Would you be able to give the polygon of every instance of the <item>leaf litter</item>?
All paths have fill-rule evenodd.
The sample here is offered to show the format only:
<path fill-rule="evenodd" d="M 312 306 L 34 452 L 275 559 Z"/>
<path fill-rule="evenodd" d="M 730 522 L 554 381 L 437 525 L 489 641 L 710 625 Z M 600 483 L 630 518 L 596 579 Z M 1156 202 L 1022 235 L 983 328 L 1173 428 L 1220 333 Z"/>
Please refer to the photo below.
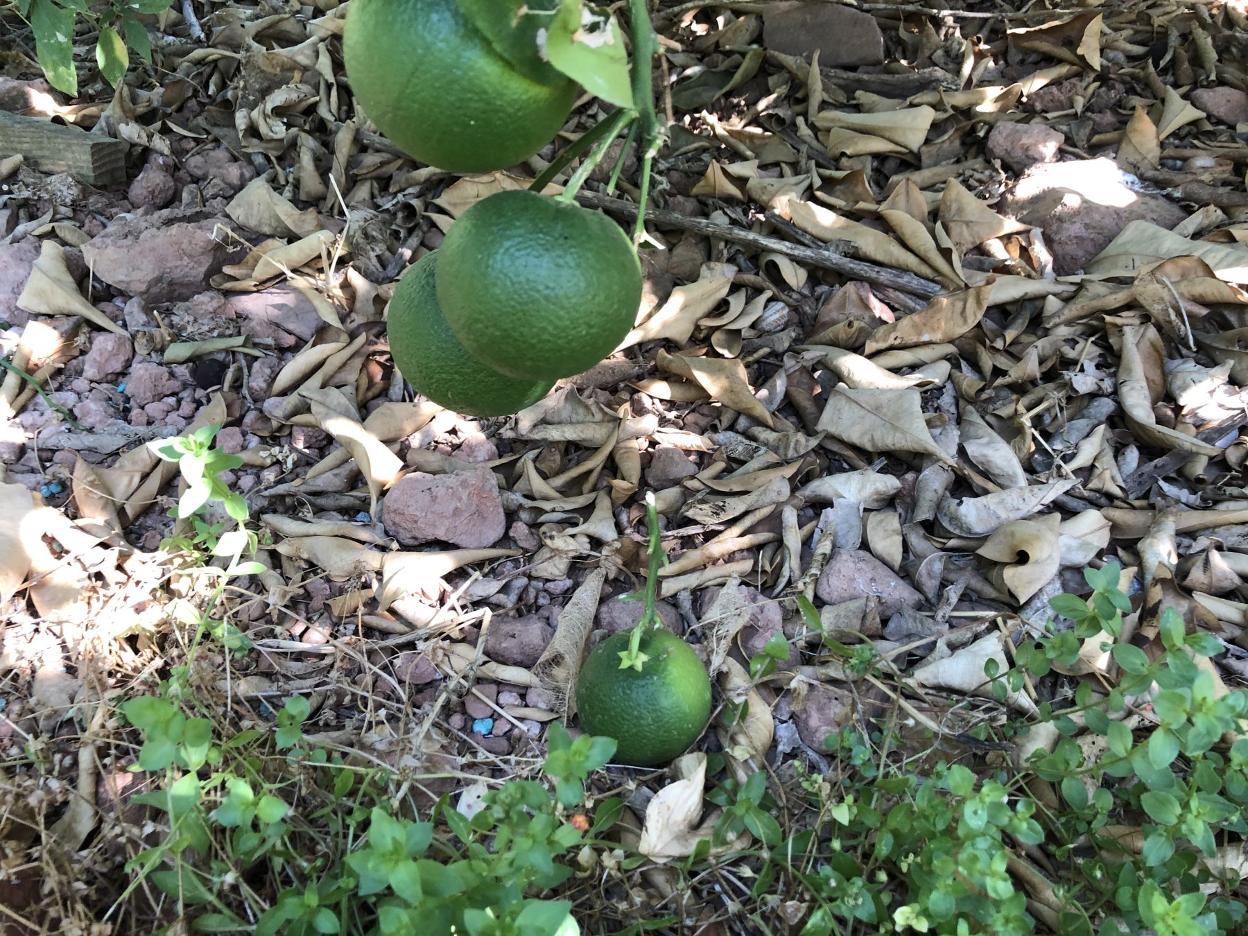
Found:
<path fill-rule="evenodd" d="M 70 104 L 61 113 L 131 143 L 131 186 L 105 193 L 16 164 L 0 206 L 0 348 L 7 366 L 0 391 L 0 741 L 4 783 L 38 796 L 0 818 L 0 843 L 40 856 L 53 900 L 17 888 L 10 910 L 45 927 L 90 923 L 120 895 L 116 872 L 139 847 L 144 807 L 104 799 L 135 759 L 99 700 L 147 689 L 187 657 L 170 595 L 202 601 L 205 591 L 172 552 L 176 467 L 153 456 L 145 441 L 219 424 L 218 446 L 244 460 L 227 478 L 259 520 L 261 570 L 236 580 L 223 614 L 254 646 L 247 654 L 200 650 L 191 666 L 204 702 L 240 724 L 264 722 L 294 692 L 312 697 L 317 732 L 385 767 L 449 775 L 448 792 L 533 772 L 544 752 L 543 725 L 563 717 L 580 657 L 599 636 L 631 625 L 645 563 L 642 495 L 653 490 L 663 519 L 665 620 L 713 662 L 720 709 L 705 738 L 668 775 L 612 769 L 609 782 L 628 785 L 642 852 L 659 864 L 691 855 L 719 815 L 705 796 L 707 754 L 722 755 L 734 776 L 830 769 L 819 731 L 903 717 L 914 757 L 1029 716 L 1045 700 L 1032 683 L 998 700 L 984 669 L 1009 670 L 1014 646 L 1049 622 L 1048 597 L 1087 590 L 1079 570 L 1117 558 L 1138 605 L 1137 645 L 1157 641 L 1154 607 L 1164 599 L 1228 649 L 1212 666 L 1222 691 L 1248 676 L 1248 338 L 1248 220 L 1245 76 L 1233 53 L 1243 15 L 1233 8 L 983 11 L 872 4 L 862 47 L 887 50 L 873 64 L 838 46 L 811 54 L 779 21 L 800 14 L 815 32 L 833 4 L 799 4 L 799 14 L 715 2 L 660 5 L 672 140 L 660 157 L 643 255 L 647 286 L 636 326 L 612 357 L 512 419 L 472 421 L 412 397 L 387 355 L 384 307 L 403 268 L 439 243 L 456 216 L 489 193 L 521 187 L 607 110 L 582 106 L 553 145 L 514 171 L 463 179 L 408 161 L 354 113 L 337 65 L 345 5 L 330 1 L 307 15 L 213 6 L 206 43 L 186 42 L 178 16 L 149 23 L 170 41 L 154 50 L 163 72 L 142 70 L 106 104 Z M 708 885 L 677 894 L 663 876 L 616 873 L 591 900 L 605 933 L 633 918 L 648 887 L 651 909 L 717 927 L 726 917 Z M 764 607 L 790 651 L 772 674 L 756 677 L 743 643 Z M 1070 672 L 1112 681 L 1118 671 L 1092 637 Z M 637 212 L 602 177 L 580 197 L 626 220 Z M 865 687 L 837 650 L 871 645 L 884 662 Z M 143 229 L 176 239 L 176 261 L 135 249 Z M 49 753 L 50 789 L 20 752 L 33 742 Z M 136 892 L 129 912 L 141 930 L 162 912 Z"/>

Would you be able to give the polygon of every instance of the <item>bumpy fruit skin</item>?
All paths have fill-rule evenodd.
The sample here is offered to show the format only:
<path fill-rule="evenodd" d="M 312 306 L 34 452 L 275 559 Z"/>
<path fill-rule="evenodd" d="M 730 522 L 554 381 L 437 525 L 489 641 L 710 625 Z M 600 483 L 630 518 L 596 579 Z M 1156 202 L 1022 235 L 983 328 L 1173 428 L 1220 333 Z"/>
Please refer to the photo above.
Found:
<path fill-rule="evenodd" d="M 391 299 L 387 321 L 392 356 L 398 369 L 416 390 L 440 405 L 463 414 L 477 416 L 499 416 L 513 413 L 541 399 L 550 389 L 552 383 L 518 380 L 499 373 L 470 355 L 451 331 L 437 302 L 434 281 L 437 253 L 430 253 L 409 268 L 402 278 Z"/>
<path fill-rule="evenodd" d="M 553 138 L 567 118 L 576 94 L 576 84 L 566 77 L 547 85 L 520 74 L 500 56 L 457 6 L 456 0 L 353 0 L 345 28 L 344 57 L 351 90 L 364 111 L 390 140 L 417 160 L 454 172 L 479 172 L 507 167 L 527 159 Z"/>
<path fill-rule="evenodd" d="M 439 300 L 455 333 L 471 352 L 500 371 L 519 378 L 554 380 L 580 373 L 609 355 L 631 329 L 639 306 L 642 284 L 640 265 L 627 235 L 605 215 L 525 190 L 501 192 L 476 203 L 455 222 L 443 242 L 436 280 Z"/>
<path fill-rule="evenodd" d="M 589 734 L 612 737 L 618 744 L 614 761 L 643 767 L 663 765 L 683 753 L 704 731 L 710 715 L 712 701 L 710 681 L 704 664 L 689 645 L 667 630 L 661 628 L 644 633 L 640 649 L 650 656 L 641 671 L 620 669 L 619 653 L 629 648 L 630 632 L 622 632 L 606 639 L 590 653 L 580 673 L 576 693 L 577 713 L 582 728 Z"/>

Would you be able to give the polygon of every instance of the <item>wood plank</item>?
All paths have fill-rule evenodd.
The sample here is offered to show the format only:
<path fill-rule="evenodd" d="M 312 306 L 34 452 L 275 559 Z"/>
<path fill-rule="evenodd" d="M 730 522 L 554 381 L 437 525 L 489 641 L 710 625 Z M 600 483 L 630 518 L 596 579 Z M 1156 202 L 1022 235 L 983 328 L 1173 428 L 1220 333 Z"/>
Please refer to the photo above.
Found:
<path fill-rule="evenodd" d="M 17 115 L 0 111 L 0 157 L 21 153 L 27 165 L 44 172 L 65 172 L 82 182 L 99 187 L 118 185 L 125 183 L 125 156 L 128 148 L 125 142 L 100 134 L 42 119 Z"/>

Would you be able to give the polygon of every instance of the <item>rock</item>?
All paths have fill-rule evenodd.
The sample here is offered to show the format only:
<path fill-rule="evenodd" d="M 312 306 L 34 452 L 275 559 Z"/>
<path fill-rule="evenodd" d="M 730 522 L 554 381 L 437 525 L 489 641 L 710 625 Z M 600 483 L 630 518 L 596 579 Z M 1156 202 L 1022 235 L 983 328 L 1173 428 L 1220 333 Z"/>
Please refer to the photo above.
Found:
<path fill-rule="evenodd" d="M 495 684 L 482 682 L 475 685 L 475 691 L 470 691 L 464 698 L 464 710 L 472 719 L 495 718 L 497 712 L 479 696 L 483 696 L 491 702 L 496 702 L 499 687 Z"/>
<path fill-rule="evenodd" d="M 28 80 L 21 80 L 0 76 L 0 110 L 20 114 L 39 108 L 42 103 L 56 104 L 50 85 L 42 79 Z"/>
<path fill-rule="evenodd" d="M 111 406 L 100 399 L 94 399 L 88 398 L 74 407 L 74 418 L 81 423 L 83 429 L 102 429 L 114 420 L 115 416 Z"/>
<path fill-rule="evenodd" d="M 541 544 L 540 540 L 530 527 L 517 519 L 511 524 L 508 533 L 518 547 L 528 550 L 536 550 Z"/>
<path fill-rule="evenodd" d="M 126 378 L 125 392 L 136 407 L 145 406 L 169 395 L 176 395 L 181 389 L 181 385 L 172 375 L 167 367 L 153 363 L 145 362 L 134 366 Z"/>
<path fill-rule="evenodd" d="M 203 211 L 172 208 L 141 217 L 115 220 L 98 235 L 82 245 L 82 254 L 97 278 L 126 294 L 141 297 L 150 304 L 188 299 L 207 288 L 210 277 L 219 272 L 231 252 L 214 232 L 228 221 Z"/>
<path fill-rule="evenodd" d="M 1018 181 L 998 208 L 1001 212 L 1043 229 L 1046 244 L 1054 257 L 1054 269 L 1060 276 L 1078 273 L 1132 220 L 1145 220 L 1169 229 L 1186 219 L 1186 212 L 1160 195 L 1136 190 L 1141 183 L 1107 158 L 1033 165 Z"/>
<path fill-rule="evenodd" d="M 456 452 L 456 456 L 466 461 L 474 463 L 481 463 L 496 460 L 499 456 L 497 447 L 492 440 L 483 435 L 475 433 L 464 438 Z"/>
<path fill-rule="evenodd" d="M 184 166 L 188 173 L 197 180 L 213 180 L 219 182 L 231 194 L 235 194 L 256 176 L 255 170 L 250 166 L 235 159 L 224 146 L 191 155 L 185 162 Z"/>
<path fill-rule="evenodd" d="M 489 469 L 480 468 L 443 475 L 412 473 L 398 481 L 382 500 L 382 516 L 385 529 L 403 545 L 415 545 L 438 540 L 466 548 L 489 547 L 502 537 L 506 528 L 506 521 L 495 477 Z"/>
<path fill-rule="evenodd" d="M 292 447 L 305 451 L 318 448 L 328 443 L 330 436 L 325 431 L 315 427 L 295 425 L 291 431 L 291 443 Z"/>
<path fill-rule="evenodd" d="M 237 454 L 245 449 L 245 437 L 243 431 L 237 427 L 227 427 L 220 430 L 215 441 L 216 446 L 228 454 Z"/>
<path fill-rule="evenodd" d="M 1066 141 L 1063 134 L 1042 124 L 1022 124 L 1002 121 L 994 126 L 987 139 L 987 148 L 989 155 L 1001 161 L 1017 172 L 1024 172 L 1035 163 L 1048 163 L 1056 161 L 1060 146 Z"/>
<path fill-rule="evenodd" d="M 1071 78 L 1053 85 L 1046 86 L 1030 94 L 1027 100 L 1027 106 L 1032 112 L 1047 114 L 1071 110 L 1074 105 L 1074 98 L 1084 92 L 1084 81 L 1080 78 Z"/>
<path fill-rule="evenodd" d="M 843 6 L 817 2 L 771 2 L 764 7 L 764 46 L 773 52 L 809 58 L 817 48 L 820 52 L 820 67 L 841 68 L 884 63 L 884 41 L 880 28 L 872 15 Z"/>
<path fill-rule="evenodd" d="M 755 588 L 748 586 L 740 586 L 740 592 L 750 607 L 750 616 L 740 633 L 740 644 L 748 658 L 761 653 L 768 641 L 777 633 L 784 637 L 782 610 L 778 602 L 765 596 Z M 785 663 L 794 664 L 799 661 L 800 655 L 796 647 L 790 644 L 789 653 Z M 721 589 L 711 589 L 706 593 L 705 607 L 710 608 Z"/>
<path fill-rule="evenodd" d="M 525 693 L 525 703 L 528 707 L 548 711 L 558 711 L 559 705 L 558 699 L 554 692 L 541 687 L 530 687 Z"/>
<path fill-rule="evenodd" d="M 396 655 L 390 662 L 395 678 L 401 683 L 411 685 L 424 685 L 440 680 L 441 674 L 424 653 L 420 651 L 403 651 Z"/>
<path fill-rule="evenodd" d="M 92 381 L 104 380 L 123 371 L 132 362 L 133 350 L 129 337 L 108 332 L 95 332 L 89 351 L 84 361 L 83 377 Z"/>
<path fill-rule="evenodd" d="M 640 600 L 625 600 L 623 596 L 616 596 L 600 604 L 597 615 L 598 625 L 609 633 L 613 634 L 630 629 L 638 623 L 644 609 L 644 603 Z M 666 627 L 679 635 L 684 629 L 678 610 L 668 602 L 660 600 L 656 602 L 656 611 Z"/>
<path fill-rule="evenodd" d="M 163 400 L 145 405 L 142 409 L 154 425 L 159 425 L 162 421 L 166 420 L 173 411 L 174 407 L 169 403 Z"/>
<path fill-rule="evenodd" d="M 801 708 L 794 711 L 793 718 L 803 743 L 818 751 L 826 751 L 825 740 L 854 718 L 854 698 L 852 694 L 826 685 L 812 685 L 807 692 Z"/>
<path fill-rule="evenodd" d="M 242 332 L 254 338 L 273 341 L 278 347 L 285 348 L 310 340 L 324 323 L 310 300 L 298 290 L 285 286 L 277 286 L 260 292 L 239 294 L 230 297 L 227 302 L 230 313 L 243 321 Z"/>
<path fill-rule="evenodd" d="M 1190 94 L 1192 104 L 1210 116 L 1224 123 L 1235 126 L 1241 123 L 1248 123 L 1248 93 L 1230 87 L 1199 88 Z"/>
<path fill-rule="evenodd" d="M 262 402 L 269 397 L 275 378 L 284 365 L 279 357 L 275 356 L 263 358 L 255 363 L 250 370 L 248 381 L 248 389 L 253 399 L 257 402 Z"/>
<path fill-rule="evenodd" d="M 168 171 L 148 163 L 129 186 L 127 196 L 132 205 L 137 208 L 161 209 L 169 205 L 177 195 L 178 189 L 176 182 Z"/>
<path fill-rule="evenodd" d="M 546 618 L 535 615 L 528 615 L 521 617 L 493 618 L 486 636 L 485 655 L 498 662 L 527 668 L 535 664 L 554 634 L 554 628 Z"/>
<path fill-rule="evenodd" d="M 922 603 L 922 596 L 894 572 L 868 552 L 861 550 L 837 550 L 816 582 L 816 595 L 827 604 L 836 604 L 862 597 L 875 597 L 879 599 L 879 612 L 882 619 L 890 616 L 903 607 L 912 607 Z"/>
<path fill-rule="evenodd" d="M 17 243 L 0 244 L 0 320 L 18 326 L 25 325 L 29 318 L 28 313 L 17 307 L 17 300 L 24 288 L 34 263 L 40 255 L 40 242 L 33 238 L 26 238 Z"/>
<path fill-rule="evenodd" d="M 669 487 L 683 479 L 697 473 L 699 469 L 695 463 L 689 459 L 681 449 L 670 446 L 660 446 L 651 453 L 651 460 L 645 472 L 646 479 L 650 486 L 657 489 Z"/>

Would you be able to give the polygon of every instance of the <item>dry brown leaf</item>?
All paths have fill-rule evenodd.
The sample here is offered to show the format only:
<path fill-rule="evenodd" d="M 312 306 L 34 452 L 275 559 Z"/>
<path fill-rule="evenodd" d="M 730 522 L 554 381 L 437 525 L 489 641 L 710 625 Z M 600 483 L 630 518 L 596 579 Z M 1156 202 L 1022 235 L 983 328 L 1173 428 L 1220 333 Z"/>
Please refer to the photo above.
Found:
<path fill-rule="evenodd" d="M 977 552 L 980 556 L 1005 565 L 1001 572 L 1002 583 L 1021 606 L 1053 579 L 1060 569 L 1059 529 L 1061 521 L 1060 515 L 1055 513 L 1032 520 L 1020 520 L 1007 524 L 993 533 Z"/>
<path fill-rule="evenodd" d="M 907 347 L 952 341 L 961 337 L 978 325 L 987 308 L 991 285 L 987 284 L 950 295 L 937 297 L 925 309 L 891 324 L 880 326 L 868 340 L 865 353 L 869 355 L 895 347 Z"/>
<path fill-rule="evenodd" d="M 310 208 L 300 211 L 285 197 L 274 191 L 266 179 L 262 177 L 253 180 L 238 193 L 226 207 L 226 212 L 232 219 L 243 227 L 267 236 L 300 238 L 313 234 L 323 227 L 316 209 Z"/>
<path fill-rule="evenodd" d="M 937 519 L 951 533 L 957 536 L 975 538 L 988 536 L 1008 523 L 1029 517 L 1076 484 L 1077 479 L 1061 479 L 1042 484 L 992 493 L 982 496 L 957 499 L 947 497 L 941 501 L 937 511 Z"/>
<path fill-rule="evenodd" d="M 1017 221 L 1000 215 L 978 199 L 955 179 L 951 179 L 946 186 L 938 210 L 938 216 L 949 238 L 963 251 L 979 245 L 990 239 L 1025 230 L 1029 227 Z"/>
<path fill-rule="evenodd" d="M 774 426 L 772 415 L 756 397 L 748 379 L 744 364 L 740 360 L 672 355 L 660 350 L 656 360 L 660 370 L 676 374 L 697 383 L 716 401 L 731 409 L 744 414 L 770 428 Z"/>
<path fill-rule="evenodd" d="M 24 549 L 22 532 L 33 516 L 38 503 L 29 490 L 21 484 L 0 483 L 0 516 L 5 517 L 5 523 L 0 525 L 0 604 L 7 603 L 25 581 L 31 565 L 31 560 Z"/>
<path fill-rule="evenodd" d="M 1118 150 L 1116 161 L 1118 165 L 1131 172 L 1137 174 L 1146 169 L 1155 169 L 1160 165 L 1161 147 L 1156 128 L 1143 105 L 1137 105 L 1134 113 L 1126 128 Z"/>
<path fill-rule="evenodd" d="M 1011 669 L 1011 662 L 1004 645 L 1008 638 L 1004 633 L 994 631 L 942 659 L 925 663 L 916 668 L 911 675 L 914 684 L 922 687 L 952 690 L 965 694 L 993 698 L 993 682 L 985 674 L 985 665 L 991 660 L 995 661 L 999 679 Z M 1036 713 L 1036 705 L 1022 690 L 1007 694 L 1005 701 L 1013 708 L 1028 715 Z"/>
<path fill-rule="evenodd" d="M 712 160 L 705 174 L 690 191 L 691 195 L 697 197 L 708 197 L 733 201 L 745 201 L 745 185 L 750 175 L 742 176 L 731 175 L 718 161 Z M 757 168 L 756 160 L 753 165 L 756 172 Z"/>
<path fill-rule="evenodd" d="M 1189 239 L 1150 222 L 1138 220 L 1129 223 L 1085 268 L 1085 277 L 1096 278 L 1128 277 L 1134 279 L 1159 264 L 1176 257 L 1194 256 L 1204 261 L 1219 279 L 1231 283 L 1248 284 L 1248 248 L 1237 245 L 1229 245 Z"/>
<path fill-rule="evenodd" d="M 1164 355 L 1161 338 L 1154 326 L 1148 325 L 1126 325 L 1121 330 L 1121 345 L 1117 384 L 1119 398 L 1127 424 L 1136 438 L 1149 445 L 1167 449 L 1176 449 L 1212 457 L 1220 454 L 1220 450 L 1191 436 L 1156 423 L 1153 407 L 1157 400 L 1149 385 L 1149 376 L 1161 377 Z"/>
<path fill-rule="evenodd" d="M 848 444 L 874 452 L 911 452 L 933 456 L 943 461 L 950 460 L 932 438 L 923 416 L 920 393 L 916 389 L 894 390 L 859 390 L 838 386 L 830 395 L 817 427 Z"/>
<path fill-rule="evenodd" d="M 1182 127 L 1200 120 L 1206 116 L 1204 112 L 1198 109 L 1185 100 L 1173 87 L 1166 85 L 1164 95 L 1163 111 L 1157 125 L 1157 133 L 1159 140 L 1164 141 L 1176 131 Z"/>
<path fill-rule="evenodd" d="M 995 482 L 1005 488 L 1022 488 L 1028 485 L 1027 476 L 1013 448 L 992 429 L 973 406 L 963 406 L 961 411 L 960 442 L 970 459 Z"/>
<path fill-rule="evenodd" d="M 798 495 L 812 503 L 827 504 L 842 500 L 852 501 L 867 509 L 879 509 L 889 504 L 901 488 L 901 481 L 896 477 L 866 469 L 821 476 L 797 491 Z"/>
<path fill-rule="evenodd" d="M 66 264 L 63 248 L 51 239 L 42 241 L 40 255 L 33 265 L 29 276 L 16 302 L 19 308 L 36 315 L 76 315 L 81 316 L 99 327 L 118 335 L 127 335 L 125 329 L 113 322 L 82 296 Z"/>
<path fill-rule="evenodd" d="M 698 321 L 711 312 L 728 294 L 738 270 L 734 265 L 722 263 L 703 264 L 698 281 L 674 288 L 667 301 L 644 322 L 634 328 L 625 338 L 617 350 L 622 350 L 640 343 L 662 339 L 668 339 L 679 345 L 685 344 L 689 339 Z"/>
<path fill-rule="evenodd" d="M 904 539 L 899 515 L 896 510 L 877 510 L 867 514 L 864 532 L 870 552 L 896 572 L 900 569 L 904 553 Z"/>
<path fill-rule="evenodd" d="M 312 414 L 321 428 L 335 438 L 353 457 L 369 487 L 371 505 L 369 513 L 375 513 L 377 498 L 380 492 L 390 487 L 404 471 L 403 462 L 379 439 L 361 424 L 350 402 L 341 391 L 334 389 L 320 389 L 301 392 L 301 396 L 309 400 Z"/>
<path fill-rule="evenodd" d="M 637 847 L 639 852 L 654 861 L 660 863 L 691 855 L 699 842 L 711 836 L 712 830 L 708 823 L 699 828 L 702 815 L 706 765 L 706 755 L 700 751 L 680 757 L 673 763 L 671 770 L 679 779 L 660 790 L 647 805 L 641 838 Z"/>
<path fill-rule="evenodd" d="M 863 258 L 879 264 L 905 270 L 930 279 L 937 273 L 919 258 L 904 248 L 890 235 L 840 215 L 820 205 L 794 198 L 784 200 L 776 206 L 777 212 L 805 232 L 826 242 L 843 241 L 850 243 Z"/>
<path fill-rule="evenodd" d="M 881 138 L 916 153 L 926 140 L 936 112 L 931 107 L 921 105 L 917 107 L 871 113 L 855 113 L 840 111 L 824 111 L 815 117 L 815 125 L 822 130 L 844 129 Z"/>
<path fill-rule="evenodd" d="M 817 354 L 828 368 L 848 387 L 856 389 L 883 389 L 896 390 L 914 388 L 926 389 L 934 385 L 934 381 L 921 374 L 898 375 L 880 366 L 874 361 L 853 352 L 830 346 L 812 345 L 803 347 L 803 359 Z"/>
<path fill-rule="evenodd" d="M 723 749 L 730 756 L 729 768 L 741 783 L 751 774 L 764 768 L 766 756 L 774 738 L 774 720 L 770 707 L 755 687 L 746 670 L 734 659 L 726 657 L 717 680 L 721 692 L 730 705 L 721 706 L 717 729 Z M 745 713 L 739 718 L 730 721 L 730 712 Z"/>

